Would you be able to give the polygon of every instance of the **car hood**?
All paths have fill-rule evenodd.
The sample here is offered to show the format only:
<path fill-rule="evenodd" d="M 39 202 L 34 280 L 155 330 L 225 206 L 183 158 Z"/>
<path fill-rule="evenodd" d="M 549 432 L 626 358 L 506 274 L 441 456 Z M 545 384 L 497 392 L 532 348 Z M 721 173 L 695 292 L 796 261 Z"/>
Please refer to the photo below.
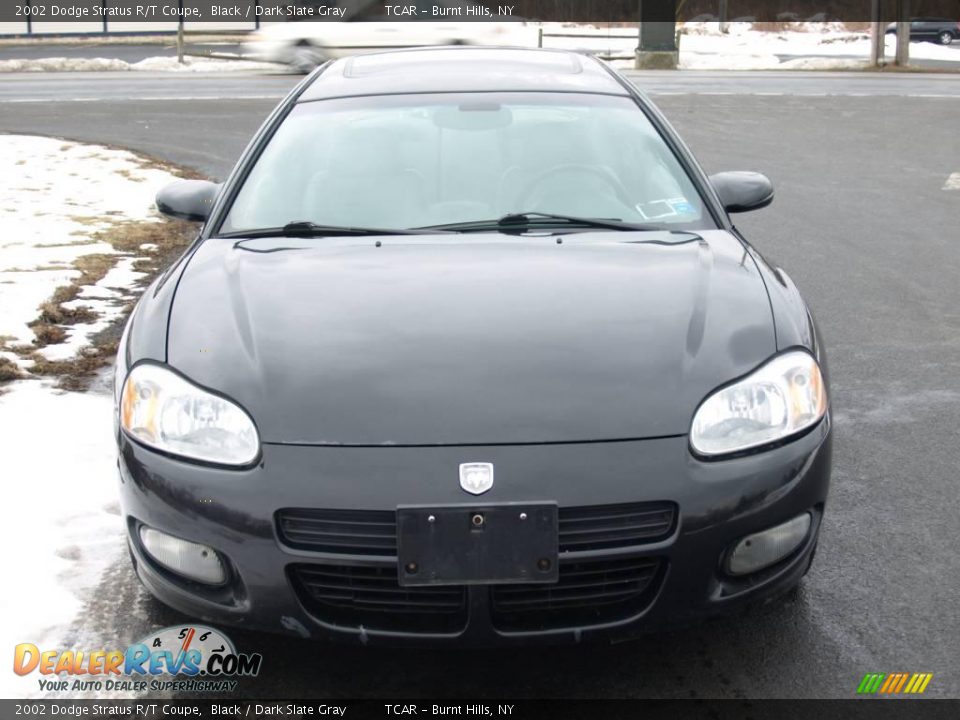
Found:
<path fill-rule="evenodd" d="M 687 434 L 695 408 L 712 389 L 751 370 L 775 352 L 773 320 L 765 287 L 753 261 L 736 238 L 720 230 L 693 235 L 674 233 L 575 233 L 562 238 L 497 235 L 411 236 L 384 238 L 379 248 L 373 238 L 227 240 L 216 238 L 202 242 L 182 276 L 171 311 L 167 362 L 195 382 L 233 398 L 253 416 L 265 443 L 399 445 L 537 443 L 660 437 Z"/>

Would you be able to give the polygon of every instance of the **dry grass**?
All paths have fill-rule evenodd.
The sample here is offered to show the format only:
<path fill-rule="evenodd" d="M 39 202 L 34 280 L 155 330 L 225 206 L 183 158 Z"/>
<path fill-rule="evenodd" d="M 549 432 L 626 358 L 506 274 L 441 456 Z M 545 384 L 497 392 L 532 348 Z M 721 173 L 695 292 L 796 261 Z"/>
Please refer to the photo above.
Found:
<path fill-rule="evenodd" d="M 118 340 L 114 339 L 99 344 L 95 343 L 84 352 L 68 360 L 50 360 L 35 351 L 24 358 L 33 361 L 30 371 L 34 376 L 58 377 L 57 387 L 64 390 L 83 391 L 87 389 L 99 370 L 111 361 L 117 350 Z"/>
<path fill-rule="evenodd" d="M 84 225 L 94 225 L 102 223 L 102 219 L 98 217 L 83 215 L 70 215 L 70 220 L 79 224 Z"/>
<path fill-rule="evenodd" d="M 17 364 L 5 357 L 0 357 L 0 382 L 8 382 L 22 377 L 23 375 Z"/>
<path fill-rule="evenodd" d="M 85 239 L 87 240 L 69 242 L 53 243 L 37 243 L 33 247 L 44 248 L 73 247 L 95 244 L 97 241 L 91 238 Z M 86 235 L 86 231 L 75 231 L 70 233 L 71 236 L 82 235 Z"/>
<path fill-rule="evenodd" d="M 75 357 L 67 360 L 49 360 L 36 350 L 45 346 L 65 342 L 67 326 L 95 321 L 97 315 L 87 307 L 68 308 L 63 304 L 76 300 L 82 287 L 98 283 L 123 257 L 136 257 L 134 269 L 146 275 L 138 281 L 138 289 L 144 288 L 179 256 L 195 237 L 197 229 L 194 224 L 176 220 L 165 220 L 158 222 L 121 222 L 94 234 L 94 242 L 106 242 L 116 250 L 116 254 L 97 253 L 81 256 L 72 265 L 80 274 L 71 284 L 58 287 L 47 301 L 41 304 L 39 317 L 30 324 L 35 337 L 32 345 L 17 345 L 6 348 L 32 363 L 29 375 L 58 378 L 57 388 L 78 391 L 85 390 L 101 368 L 110 363 L 115 353 L 123 328 L 136 300 L 127 301 L 117 321 L 91 338 L 92 344 Z M 23 377 L 16 364 L 4 359 L 6 365 L 0 365 L 0 384 Z M 150 245 L 149 249 L 141 250 L 142 245 Z"/>
<path fill-rule="evenodd" d="M 91 229 L 72 233 L 89 237 L 70 245 L 108 243 L 116 253 L 94 253 L 78 257 L 71 266 L 52 266 L 47 269 L 76 269 L 80 275 L 69 284 L 58 287 L 47 301 L 40 304 L 38 317 L 28 325 L 36 336 L 32 344 L 8 345 L 14 338 L 0 336 L 0 349 L 7 350 L 32 363 L 27 373 L 8 359 L 0 357 L 0 384 L 31 375 L 58 378 L 58 387 L 69 390 L 85 390 L 100 369 L 111 362 L 127 319 L 135 304 L 135 298 L 126 298 L 117 321 L 91 337 L 91 344 L 72 359 L 51 361 L 38 351 L 41 347 L 64 342 L 69 325 L 91 323 L 97 315 L 88 307 L 63 307 L 79 298 L 80 288 L 98 283 L 124 258 L 135 258 L 134 269 L 145 274 L 131 291 L 135 296 L 177 258 L 196 236 L 197 226 L 189 222 L 167 219 L 159 221 L 124 221 L 116 211 L 97 217 L 77 215 L 70 219 Z M 189 169 L 178 168 L 152 157 L 135 156 L 139 168 L 164 170 L 184 179 L 206 179 L 201 174 Z M 140 180 L 127 171 L 119 172 L 129 180 Z M 91 227 L 105 225 L 101 230 Z"/>
<path fill-rule="evenodd" d="M 100 281 L 116 264 L 120 258 L 116 254 L 96 253 L 78 257 L 74 263 L 74 268 L 80 271 L 82 275 L 73 282 L 75 286 L 92 285 Z"/>
<path fill-rule="evenodd" d="M 41 312 L 39 321 L 43 323 L 49 323 L 57 325 L 71 325 L 81 323 L 89 323 L 96 319 L 96 314 L 91 310 L 84 306 L 73 308 L 66 308 L 60 303 L 51 300 L 41 304 L 40 308 Z"/>
<path fill-rule="evenodd" d="M 209 178 L 201 173 L 190 168 L 176 167 L 172 166 L 171 164 L 151 156 L 141 154 L 136 157 L 138 165 L 141 169 L 155 169 L 170 172 L 182 179 L 193 179 L 208 180 Z"/>
<path fill-rule="evenodd" d="M 120 169 L 115 172 L 120 175 L 126 179 L 135 182 L 143 182 L 144 178 L 133 175 L 129 170 L 125 169 Z"/>
<path fill-rule="evenodd" d="M 29 325 L 33 331 L 35 336 L 34 343 L 35 347 L 44 347 L 49 345 L 62 343 L 66 338 L 66 331 L 60 326 L 41 321 L 35 321 Z"/>
<path fill-rule="evenodd" d="M 138 257 L 136 270 L 146 272 L 152 276 L 143 284 L 148 284 L 159 270 L 164 269 L 177 258 L 196 236 L 198 228 L 196 224 L 179 220 L 167 219 L 161 222 L 135 222 L 117 223 L 107 230 L 93 235 L 97 240 L 110 244 L 117 252 Z M 145 245 L 152 246 L 146 250 L 140 249 Z"/>

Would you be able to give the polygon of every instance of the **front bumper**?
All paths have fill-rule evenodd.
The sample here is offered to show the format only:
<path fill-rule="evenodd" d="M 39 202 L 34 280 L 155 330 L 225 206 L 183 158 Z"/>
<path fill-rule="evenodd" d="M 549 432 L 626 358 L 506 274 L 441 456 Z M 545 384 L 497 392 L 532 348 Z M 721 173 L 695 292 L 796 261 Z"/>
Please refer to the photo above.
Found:
<path fill-rule="evenodd" d="M 815 548 L 830 478 L 831 428 L 829 415 L 806 435 L 778 448 L 736 459 L 702 462 L 690 455 L 685 437 L 638 441 L 526 446 L 337 448 L 265 445 L 261 462 L 255 468 L 239 471 L 200 466 L 165 457 L 120 437 L 120 490 L 131 550 L 140 580 L 162 602 L 204 621 L 309 637 L 398 644 L 435 642 L 474 645 L 620 639 L 726 612 L 780 593 L 795 584 L 807 569 Z M 561 509 L 644 503 L 676 509 L 670 529 L 649 541 L 564 552 L 561 541 L 560 582 L 580 589 L 584 577 L 596 584 L 597 594 L 576 590 L 580 603 L 574 613 L 553 595 L 534 593 L 530 613 L 507 612 L 501 591 L 491 586 L 456 587 L 426 598 L 448 613 L 442 623 L 402 612 L 403 593 L 396 582 L 396 559 L 387 548 L 370 553 L 318 551 L 295 546 L 277 530 L 280 509 L 364 510 L 389 519 L 399 505 L 478 505 L 556 500 Z M 722 555 L 738 538 L 783 522 L 807 510 L 814 513 L 810 533 L 800 547 L 777 565 L 744 578 L 731 578 L 721 571 Z M 144 552 L 136 530 L 142 523 L 178 537 L 211 546 L 221 553 L 229 569 L 227 583 L 216 589 L 189 582 L 164 570 Z M 458 465 L 463 462 L 492 462 L 497 470 L 495 487 L 478 499 L 463 493 L 458 484 Z M 338 577 L 337 607 L 318 602 L 303 577 Z M 385 595 L 365 595 L 374 605 L 352 615 L 348 606 L 355 586 Z M 630 585 L 614 585 L 632 571 Z M 389 598 L 378 615 L 377 598 Z M 425 596 L 412 595 L 410 609 Z M 636 592 L 612 594 L 627 586 Z"/>

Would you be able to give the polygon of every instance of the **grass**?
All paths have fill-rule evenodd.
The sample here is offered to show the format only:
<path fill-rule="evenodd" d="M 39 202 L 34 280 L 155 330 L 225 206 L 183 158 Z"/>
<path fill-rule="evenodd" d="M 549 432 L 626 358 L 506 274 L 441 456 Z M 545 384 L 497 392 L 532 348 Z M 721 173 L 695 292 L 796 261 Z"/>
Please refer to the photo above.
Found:
<path fill-rule="evenodd" d="M 40 305 L 41 312 L 39 322 L 57 325 L 72 325 L 80 323 L 91 323 L 96 317 L 95 312 L 84 306 L 73 308 L 67 308 L 60 302 L 50 300 Z M 76 286 L 68 286 L 68 289 L 75 292 L 80 289 Z"/>
<path fill-rule="evenodd" d="M 57 387 L 64 390 L 83 391 L 87 389 L 99 370 L 112 361 L 117 349 L 118 338 L 99 345 L 95 343 L 76 357 L 66 360 L 49 360 L 37 351 L 26 355 L 25 359 L 32 360 L 33 364 L 30 368 L 30 373 L 36 376 L 57 377 Z"/>
<path fill-rule="evenodd" d="M 78 257 L 73 263 L 73 267 L 81 272 L 81 276 L 74 281 L 74 286 L 93 285 L 101 280 L 115 266 L 119 259 L 118 255 L 103 253 L 95 253 Z"/>
<path fill-rule="evenodd" d="M 85 391 L 100 369 L 111 362 L 128 316 L 135 304 L 135 299 L 128 299 L 118 319 L 91 338 L 91 344 L 75 357 L 65 360 L 50 360 L 37 350 L 46 346 L 63 342 L 66 338 L 66 326 L 94 321 L 97 315 L 87 307 L 64 307 L 76 299 L 82 287 L 97 284 L 124 257 L 136 257 L 135 269 L 145 275 L 138 280 L 134 293 L 142 290 L 180 255 L 196 235 L 196 225 L 183 221 L 165 219 L 161 221 L 118 222 L 92 235 L 96 242 L 105 242 L 117 250 L 116 254 L 96 253 L 78 257 L 72 266 L 81 273 L 71 284 L 58 287 L 47 301 L 41 304 L 39 317 L 30 324 L 35 337 L 32 345 L 19 345 L 8 348 L 24 360 L 33 362 L 28 371 L 33 376 L 56 377 L 58 389 Z M 16 379 L 22 375 L 5 377 L 0 373 L 0 383 Z M 145 251 L 140 248 L 144 245 L 150 246 Z"/>
<path fill-rule="evenodd" d="M 44 347 L 49 345 L 62 343 L 66 338 L 66 331 L 60 326 L 46 322 L 40 321 L 34 321 L 29 325 L 33 331 L 35 336 L 34 343 L 35 347 Z"/>
<path fill-rule="evenodd" d="M 4 357 L 0 357 L 0 383 L 10 381 L 21 378 L 23 374 L 18 365 L 14 362 Z"/>
<path fill-rule="evenodd" d="M 71 219 L 90 228 L 88 239 L 75 244 L 107 243 L 115 253 L 92 253 L 78 257 L 70 267 L 79 273 L 68 285 L 61 285 L 38 307 L 38 317 L 28 324 L 35 337 L 31 344 L 10 345 L 12 337 L 0 337 L 0 349 L 12 352 L 30 366 L 26 369 L 7 358 L 0 357 L 0 384 L 30 376 L 56 378 L 59 389 L 85 391 L 100 370 L 111 362 L 115 354 L 123 328 L 140 292 L 160 273 L 172 264 L 197 235 L 197 225 L 185 221 L 166 219 L 158 221 L 129 221 L 113 215 L 100 217 L 77 216 Z M 44 347 L 64 342 L 69 326 L 90 323 L 98 319 L 95 311 L 77 303 L 82 287 L 98 284 L 123 258 L 134 258 L 134 269 L 144 275 L 122 300 L 123 308 L 117 320 L 91 337 L 91 343 L 73 358 L 62 360 L 49 360 L 40 350 Z M 139 166 L 170 171 L 182 178 L 202 178 L 197 172 L 176 168 L 153 158 L 138 157 Z"/>

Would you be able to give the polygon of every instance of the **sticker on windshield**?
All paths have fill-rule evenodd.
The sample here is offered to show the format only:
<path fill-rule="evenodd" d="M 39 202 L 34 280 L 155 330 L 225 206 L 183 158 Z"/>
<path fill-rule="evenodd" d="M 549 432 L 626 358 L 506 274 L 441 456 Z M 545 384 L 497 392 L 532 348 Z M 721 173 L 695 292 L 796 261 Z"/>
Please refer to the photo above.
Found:
<path fill-rule="evenodd" d="M 695 206 L 683 197 L 677 197 L 641 203 L 637 203 L 635 207 L 645 220 L 658 220 L 677 217 L 696 215 L 697 213 Z"/>

